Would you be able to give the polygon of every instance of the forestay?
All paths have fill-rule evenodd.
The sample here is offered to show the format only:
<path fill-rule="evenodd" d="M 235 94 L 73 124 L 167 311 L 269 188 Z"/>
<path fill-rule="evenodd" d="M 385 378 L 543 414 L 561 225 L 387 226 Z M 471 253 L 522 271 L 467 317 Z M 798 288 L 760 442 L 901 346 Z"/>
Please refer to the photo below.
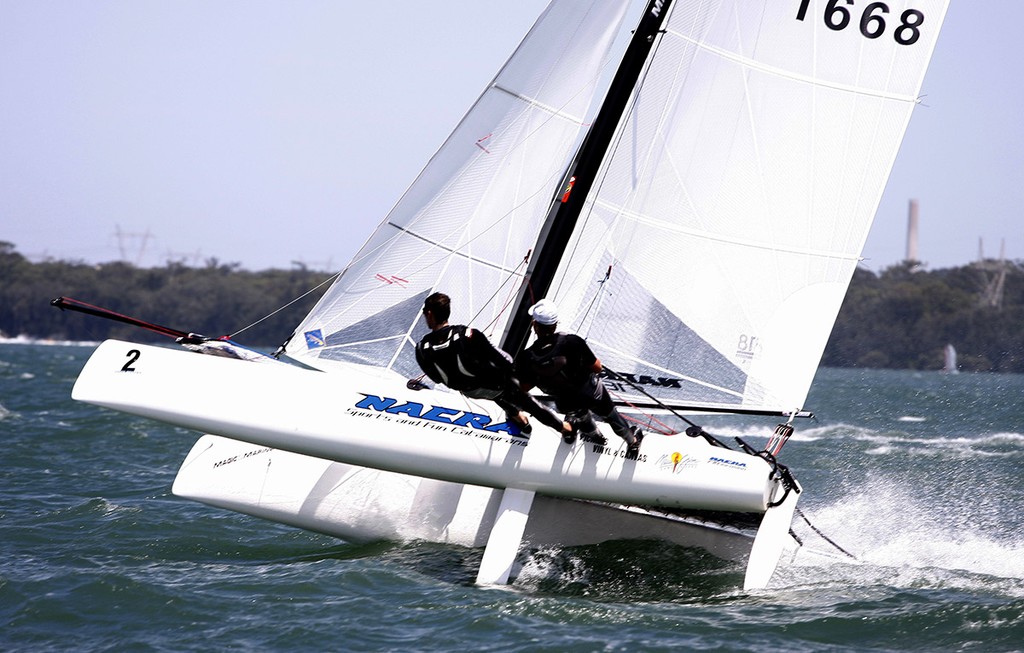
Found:
<path fill-rule="evenodd" d="M 917 96 L 947 7 L 947 0 L 904 0 L 871 3 L 809 0 L 675 2 L 632 105 L 551 289 L 572 329 L 585 335 L 607 367 L 626 373 L 647 392 L 669 401 L 693 405 L 787 411 L 801 408 L 862 248 Z M 612 384 L 620 396 L 644 399 L 632 386 Z"/>
<path fill-rule="evenodd" d="M 533 248 L 546 213 L 578 141 L 627 5 L 621 2 L 557 0 L 550 5 L 503 68 L 353 261 L 297 330 L 287 347 L 287 353 L 319 368 L 329 368 L 333 360 L 392 369 L 407 377 L 420 374 L 413 356 L 415 342 L 425 329 L 419 314 L 426 294 L 438 288 L 450 295 L 462 321 L 499 333 L 509 315 L 501 310 L 522 284 L 523 260 Z"/>

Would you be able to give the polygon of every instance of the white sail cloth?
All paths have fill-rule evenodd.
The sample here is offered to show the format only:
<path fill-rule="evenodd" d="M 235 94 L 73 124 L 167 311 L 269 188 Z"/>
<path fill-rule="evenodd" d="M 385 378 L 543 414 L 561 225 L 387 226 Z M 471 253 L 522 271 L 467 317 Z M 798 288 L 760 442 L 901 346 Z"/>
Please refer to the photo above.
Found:
<path fill-rule="evenodd" d="M 519 266 L 535 244 L 546 213 L 577 144 L 607 63 L 608 53 L 618 33 L 627 4 L 600 0 L 557 0 L 550 5 L 487 89 L 342 275 L 297 330 L 286 352 L 318 368 L 330 368 L 332 360 L 394 369 L 404 376 L 420 374 L 412 355 L 416 338 L 425 330 L 419 315 L 424 297 L 436 288 L 452 296 L 456 320 L 498 333 L 511 315 L 502 309 L 521 284 L 524 267 Z"/>
<path fill-rule="evenodd" d="M 560 306 L 563 329 L 582 333 L 608 368 L 625 376 L 608 384 L 619 399 L 717 408 L 789 412 L 801 409 L 858 259 L 917 97 L 949 0 L 904 0 L 853 4 L 831 0 L 709 0 L 671 3 L 669 15 L 561 262 L 549 294 Z M 458 313 L 452 317 L 495 335 L 506 326 L 527 253 L 534 248 L 574 151 L 626 3 L 553 1 L 501 72 L 352 263 L 298 329 L 286 351 L 321 369 L 336 361 L 365 364 L 410 376 L 420 373 L 412 358 L 413 344 L 424 329 L 418 315 L 424 296 L 437 288 L 451 295 Z"/>
<path fill-rule="evenodd" d="M 558 275 L 553 293 L 576 331 L 584 334 L 609 368 L 629 373 L 631 383 L 613 384 L 621 397 L 645 400 L 638 386 L 664 400 L 695 405 L 790 411 L 802 406 L 857 262 L 917 97 L 947 6 L 947 0 L 914 0 L 880 3 L 724 1 L 674 2 L 667 29 L 656 48 L 635 99 Z"/>

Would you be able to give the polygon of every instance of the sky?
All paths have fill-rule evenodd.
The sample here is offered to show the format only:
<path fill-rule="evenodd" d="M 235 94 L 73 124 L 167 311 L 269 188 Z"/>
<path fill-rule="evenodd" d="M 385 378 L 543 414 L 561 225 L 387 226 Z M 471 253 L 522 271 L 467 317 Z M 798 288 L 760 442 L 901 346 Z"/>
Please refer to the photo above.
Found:
<path fill-rule="evenodd" d="M 340 2 L 305 0 L 156 1 L 152 0 L 0 0 L 0 238 L 34 261 L 52 258 L 91 262 L 123 260 L 139 265 L 234 263 L 251 270 L 305 266 L 328 271 L 343 268 L 486 86 L 546 5 L 546 0 Z M 933 269 L 964 265 L 978 258 L 980 239 L 987 257 L 997 257 L 1003 241 L 1007 259 L 1024 259 L 1024 43 L 1024 3 L 1019 0 L 953 0 L 922 90 L 923 103 L 915 111 L 864 251 L 864 265 L 875 272 L 905 259 L 908 201 L 916 198 L 920 207 L 919 258 Z"/>

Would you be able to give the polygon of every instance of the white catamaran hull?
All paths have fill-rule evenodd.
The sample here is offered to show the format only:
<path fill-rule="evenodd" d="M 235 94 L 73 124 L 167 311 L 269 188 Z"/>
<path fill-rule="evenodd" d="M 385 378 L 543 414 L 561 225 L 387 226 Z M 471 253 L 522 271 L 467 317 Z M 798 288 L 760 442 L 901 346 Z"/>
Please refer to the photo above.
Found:
<path fill-rule="evenodd" d="M 585 544 L 623 537 L 659 537 L 686 545 L 701 546 L 722 557 L 739 560 L 750 550 L 749 534 L 712 533 L 670 516 L 592 502 L 764 514 L 771 498 L 782 492 L 769 464 L 759 457 L 711 446 L 699 437 L 648 435 L 637 460 L 626 458 L 624 443 L 613 437 L 608 446 L 563 443 L 557 435 L 539 424 L 528 442 L 498 416 L 497 407 L 443 391 L 410 391 L 401 379 L 375 374 L 354 366 L 350 375 L 326 374 L 281 363 L 262 364 L 109 340 L 90 357 L 73 390 L 74 399 L 223 436 L 203 436 L 186 459 L 173 488 L 176 494 L 234 510 L 354 540 L 387 538 L 422 539 L 493 548 L 489 538 L 513 510 L 501 507 L 512 496 L 519 496 L 530 519 L 504 538 L 503 570 L 480 580 L 503 582 L 519 545 L 515 532 L 532 543 Z M 772 569 L 788 538 L 788 520 L 773 540 Z M 587 501 L 562 509 L 560 496 Z"/>
<path fill-rule="evenodd" d="M 238 440 L 207 434 L 198 439 L 179 470 L 171 491 L 182 498 L 353 541 L 394 540 L 420 540 L 474 547 L 485 546 L 502 496 L 502 490 L 388 472 L 258 446 Z M 747 558 L 753 541 L 754 531 L 735 525 L 641 508 L 539 495 L 535 498 L 523 539 L 534 546 L 549 545 L 578 546 L 622 539 L 661 539 L 685 546 L 702 548 L 723 559 L 741 561 Z"/>

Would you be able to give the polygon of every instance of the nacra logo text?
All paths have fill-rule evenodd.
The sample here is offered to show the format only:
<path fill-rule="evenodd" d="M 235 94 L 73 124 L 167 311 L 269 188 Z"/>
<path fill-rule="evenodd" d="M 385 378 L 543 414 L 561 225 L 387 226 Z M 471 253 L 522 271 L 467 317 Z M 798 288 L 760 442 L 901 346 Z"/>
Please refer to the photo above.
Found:
<path fill-rule="evenodd" d="M 506 433 L 519 436 L 520 432 L 516 426 L 507 422 L 494 423 L 490 416 L 441 406 L 428 406 L 415 402 L 399 403 L 397 399 L 361 393 L 365 398 L 355 404 L 356 408 L 371 410 L 398 416 L 404 416 L 428 421 L 480 430 L 492 433 Z"/>
<path fill-rule="evenodd" d="M 717 457 L 709 457 L 709 463 L 721 465 L 738 469 L 747 467 L 745 462 L 735 461 Z"/>
<path fill-rule="evenodd" d="M 654 4 L 652 10 L 652 14 L 656 17 L 660 17 L 664 4 L 664 0 L 657 0 Z"/>

